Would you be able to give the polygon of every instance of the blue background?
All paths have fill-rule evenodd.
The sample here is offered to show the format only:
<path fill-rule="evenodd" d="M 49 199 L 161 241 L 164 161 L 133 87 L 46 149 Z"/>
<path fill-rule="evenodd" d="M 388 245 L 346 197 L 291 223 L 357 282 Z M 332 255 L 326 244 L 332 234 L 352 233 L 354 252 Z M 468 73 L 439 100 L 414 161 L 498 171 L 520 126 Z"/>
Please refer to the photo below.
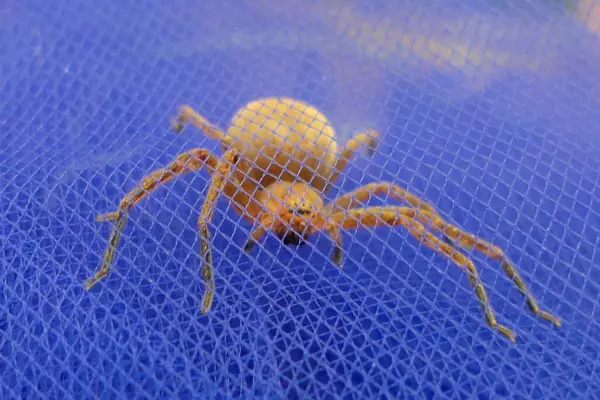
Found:
<path fill-rule="evenodd" d="M 538 398 L 591 399 L 600 397 L 600 210 L 600 38 L 593 15 L 567 2 L 485 1 L 324 1 L 277 0 L 199 2 L 187 0 L 90 1 L 0 0 L 0 399 L 127 398 Z M 178 137 L 167 124 L 179 104 L 188 103 L 222 128 L 240 105 L 263 96 L 293 96 L 317 106 L 332 120 L 342 143 L 358 130 L 375 126 L 384 135 L 374 159 L 358 155 L 328 198 L 372 181 L 391 180 L 432 202 L 449 220 L 507 250 L 542 307 L 563 317 L 561 329 L 534 317 L 497 262 L 472 253 L 500 322 L 514 329 L 519 336 L 515 346 L 487 327 L 464 272 L 400 229 L 379 228 L 344 232 L 346 264 L 342 272 L 329 262 L 330 240 L 319 236 L 304 248 L 285 247 L 271 235 L 248 256 L 240 250 L 251 228 L 221 200 L 212 225 L 217 295 L 210 315 L 199 314 L 203 285 L 200 277 L 196 221 L 207 186 L 206 172 L 185 176 L 156 192 L 133 211 L 120 245 L 114 273 L 88 294 L 80 283 L 98 268 L 111 226 L 94 222 L 96 214 L 114 210 L 121 197 L 145 175 L 191 147 L 219 147 L 191 127 Z M 371 204 L 395 203 L 382 197 Z"/>

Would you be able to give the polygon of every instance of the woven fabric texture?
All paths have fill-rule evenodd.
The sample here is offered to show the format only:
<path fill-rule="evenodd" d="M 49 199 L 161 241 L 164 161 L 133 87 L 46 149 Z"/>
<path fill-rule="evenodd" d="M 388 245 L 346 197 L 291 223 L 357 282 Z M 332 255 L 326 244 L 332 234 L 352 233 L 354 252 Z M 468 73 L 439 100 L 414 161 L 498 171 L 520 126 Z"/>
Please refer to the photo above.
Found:
<path fill-rule="evenodd" d="M 249 1 L 135 0 L 0 0 L 0 399 L 500 399 L 600 399 L 600 67 L 600 1 L 456 0 L 257 0 Z M 444 219 L 504 249 L 541 307 L 563 318 L 561 328 L 535 316 L 499 262 L 476 251 L 462 250 L 475 264 L 499 322 L 517 333 L 516 344 L 488 326 L 466 272 L 399 226 L 342 230 L 344 269 L 330 261 L 331 239 L 318 233 L 304 246 L 285 245 L 274 234 L 267 234 L 250 253 L 242 250 L 253 226 L 238 215 L 224 196 L 219 198 L 210 227 L 216 287 L 213 307 L 207 315 L 200 313 L 204 291 L 197 221 L 211 180 L 207 170 L 187 174 L 160 187 L 130 211 L 110 275 L 88 292 L 81 283 L 100 267 L 112 225 L 95 221 L 97 215 L 116 210 L 122 197 L 152 171 L 167 165 L 180 153 L 201 146 L 221 156 L 220 144 L 191 126 L 178 135 L 168 125 L 180 105 L 187 104 L 224 130 L 237 109 L 255 99 L 275 96 L 295 98 L 315 106 L 329 118 L 341 147 L 360 130 L 375 128 L 382 137 L 373 157 L 360 150 L 350 161 L 325 201 L 371 182 L 393 182 L 433 205 Z M 386 194 L 370 199 L 368 206 L 401 204 Z"/>

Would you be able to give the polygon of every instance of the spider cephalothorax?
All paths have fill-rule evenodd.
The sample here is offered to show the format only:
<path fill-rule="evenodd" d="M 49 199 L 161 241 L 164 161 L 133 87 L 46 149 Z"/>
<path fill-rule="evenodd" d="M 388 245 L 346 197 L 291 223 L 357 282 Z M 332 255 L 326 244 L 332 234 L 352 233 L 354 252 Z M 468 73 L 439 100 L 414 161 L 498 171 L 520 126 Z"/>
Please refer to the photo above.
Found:
<path fill-rule="evenodd" d="M 108 274 L 114 260 L 116 248 L 130 209 L 157 187 L 184 173 L 198 170 L 204 165 L 213 176 L 198 221 L 201 243 L 202 273 L 206 286 L 201 312 L 206 313 L 211 307 L 215 290 L 208 224 L 212 217 L 216 200 L 220 193 L 228 198 L 236 211 L 255 226 L 244 248 L 249 252 L 267 231 L 271 231 L 287 245 L 303 245 L 310 235 L 320 232 L 327 233 L 333 242 L 332 260 L 336 265 L 342 266 L 342 242 L 340 229 L 383 226 L 402 226 L 427 246 L 445 256 L 464 269 L 479 301 L 487 323 L 513 341 L 516 335 L 507 327 L 498 323 L 474 264 L 459 249 L 475 249 L 500 262 L 505 272 L 523 294 L 531 312 L 560 326 L 560 319 L 545 311 L 541 310 L 514 266 L 501 249 L 446 222 L 432 206 L 400 187 L 388 182 L 371 183 L 338 197 L 332 203 L 324 204 L 323 197 L 335 182 L 351 157 L 363 146 L 373 149 L 379 137 L 374 130 L 355 135 L 340 153 L 333 129 L 323 114 L 305 103 L 287 98 L 268 98 L 254 101 L 241 108 L 234 116 L 226 133 L 207 121 L 188 106 L 181 106 L 179 116 L 172 122 L 178 132 L 189 122 L 221 142 L 224 152 L 223 157 L 216 157 L 206 149 L 196 148 L 181 154 L 167 167 L 156 170 L 147 176 L 138 187 L 128 193 L 121 201 L 118 210 L 98 218 L 115 221 L 101 269 L 84 283 L 88 290 Z M 375 194 L 385 194 L 405 204 L 405 206 L 365 207 L 365 203 Z"/>

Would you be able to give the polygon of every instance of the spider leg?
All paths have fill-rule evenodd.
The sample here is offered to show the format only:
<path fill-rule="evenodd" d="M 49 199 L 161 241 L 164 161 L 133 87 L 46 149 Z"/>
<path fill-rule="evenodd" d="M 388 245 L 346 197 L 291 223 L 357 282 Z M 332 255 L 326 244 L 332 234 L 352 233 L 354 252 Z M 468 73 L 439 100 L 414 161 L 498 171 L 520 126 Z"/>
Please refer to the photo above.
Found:
<path fill-rule="evenodd" d="M 215 287 L 213 268 L 212 255 L 210 248 L 210 233 L 208 227 L 209 222 L 212 218 L 218 195 L 222 192 L 236 165 L 240 159 L 240 155 L 237 150 L 231 149 L 225 153 L 212 179 L 206 198 L 202 207 L 198 221 L 198 227 L 200 232 L 202 265 L 201 271 L 206 287 L 202 302 L 201 312 L 206 315 L 211 307 L 213 302 Z"/>
<path fill-rule="evenodd" d="M 438 214 L 436 209 L 430 204 L 426 202 L 414 194 L 399 186 L 389 182 L 381 182 L 371 183 L 352 191 L 338 197 L 332 202 L 328 204 L 323 208 L 322 212 L 326 215 L 338 212 L 342 212 L 349 209 L 357 207 L 362 207 L 373 195 L 380 194 L 385 194 L 394 198 L 400 201 L 406 202 L 417 209 L 427 213 L 427 215 Z M 448 237 L 444 235 L 442 239 L 450 245 L 455 246 L 455 243 Z"/>
<path fill-rule="evenodd" d="M 369 207 L 351 209 L 346 212 L 336 213 L 331 216 L 331 220 L 338 223 L 341 227 L 349 229 L 351 228 L 370 227 L 389 225 L 393 226 L 402 225 L 414 236 L 427 246 L 450 259 L 456 264 L 466 270 L 470 282 L 480 303 L 487 324 L 509 338 L 513 342 L 517 341 L 515 333 L 507 327 L 498 323 L 481 280 L 475 266 L 471 260 L 448 244 L 444 242 L 430 232 L 426 231 L 425 226 L 414 218 L 418 214 L 415 209 L 408 207 Z"/>
<path fill-rule="evenodd" d="M 426 211 L 430 214 L 438 214 L 433 206 L 401 187 L 390 182 L 378 182 L 368 184 L 353 191 L 342 195 L 338 197 L 332 202 L 326 205 L 322 210 L 323 215 L 330 215 L 336 213 L 343 212 L 356 207 L 363 207 L 366 202 L 373 196 L 377 194 L 385 194 L 399 200 L 407 203 L 419 210 Z"/>
<path fill-rule="evenodd" d="M 502 249 L 486 241 L 471 234 L 465 232 L 458 227 L 448 223 L 438 216 L 427 212 L 423 212 L 420 214 L 416 214 L 417 218 L 433 229 L 441 233 L 456 245 L 466 249 L 475 249 L 500 262 L 505 273 L 517 287 L 524 297 L 532 313 L 561 327 L 561 319 L 546 311 L 542 310 L 528 288 L 513 264 L 506 256 Z"/>
<path fill-rule="evenodd" d="M 218 164 L 218 159 L 214 156 L 206 149 L 200 148 L 196 148 L 180 154 L 165 168 L 161 168 L 152 172 L 142 180 L 141 184 L 126 194 L 120 202 L 118 210 L 97 217 L 96 221 L 114 220 L 116 221 L 109 237 L 109 245 L 105 251 L 100 269 L 91 277 L 87 278 L 84 282 L 84 286 L 88 291 L 101 280 L 109 274 L 115 257 L 116 251 L 127 217 L 129 210 L 156 189 L 159 184 L 164 184 L 185 173 L 199 170 L 204 165 L 208 166 L 211 173 L 215 170 Z"/>
<path fill-rule="evenodd" d="M 358 134 L 349 140 L 337 160 L 332 173 L 323 192 L 324 193 L 328 192 L 338 179 L 340 174 L 346 167 L 349 162 L 354 156 L 362 147 L 367 146 L 367 155 L 372 156 L 379 141 L 379 133 L 374 130 L 370 130 Z"/>
<path fill-rule="evenodd" d="M 222 144 L 231 145 L 231 140 L 229 136 L 219 128 L 211 123 L 205 118 L 198 113 L 191 107 L 187 105 L 183 105 L 179 107 L 177 116 L 171 120 L 172 129 L 177 133 L 181 133 L 184 129 L 186 124 L 190 123 L 197 128 L 205 133 L 212 138 L 221 141 Z"/>
<path fill-rule="evenodd" d="M 325 229 L 329 234 L 334 243 L 334 246 L 331 257 L 333 262 L 341 268 L 343 263 L 343 259 L 342 238 L 338 224 L 331 221 L 325 224 Z"/>
<path fill-rule="evenodd" d="M 266 232 L 271 226 L 273 224 L 274 220 L 273 216 L 267 214 L 263 214 L 259 219 L 257 226 L 251 231 L 250 236 L 246 242 L 244 246 L 244 252 L 250 252 L 254 247 L 259 240 L 263 237 Z"/>

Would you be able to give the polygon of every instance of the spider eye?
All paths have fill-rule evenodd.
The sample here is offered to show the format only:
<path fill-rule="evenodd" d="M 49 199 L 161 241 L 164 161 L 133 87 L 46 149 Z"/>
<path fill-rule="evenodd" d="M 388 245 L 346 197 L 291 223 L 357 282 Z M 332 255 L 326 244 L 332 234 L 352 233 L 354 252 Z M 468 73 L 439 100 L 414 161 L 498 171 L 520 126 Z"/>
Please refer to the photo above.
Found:
<path fill-rule="evenodd" d="M 293 207 L 288 207 L 288 211 L 291 213 L 296 213 L 302 215 L 308 214 L 312 212 L 312 208 L 306 206 L 302 204 L 298 205 L 299 204 L 294 204 Z"/>

